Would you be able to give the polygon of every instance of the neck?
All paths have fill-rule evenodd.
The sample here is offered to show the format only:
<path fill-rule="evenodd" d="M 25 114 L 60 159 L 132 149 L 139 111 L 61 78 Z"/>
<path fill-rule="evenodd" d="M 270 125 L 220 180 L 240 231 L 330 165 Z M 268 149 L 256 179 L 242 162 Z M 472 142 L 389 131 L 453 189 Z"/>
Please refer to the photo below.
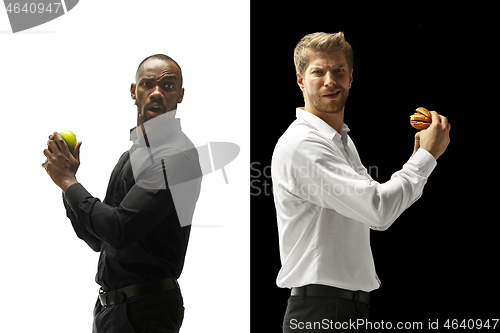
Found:
<path fill-rule="evenodd" d="M 140 139 L 146 131 L 144 125 L 148 120 L 146 120 L 138 111 L 137 118 L 137 125 L 136 129 L 137 133 L 137 138 Z M 162 121 L 167 121 L 175 118 L 176 113 L 176 109 L 169 111 L 164 114 L 158 116 L 158 117 L 162 116 Z"/>
<path fill-rule="evenodd" d="M 344 121 L 344 106 L 341 111 L 333 113 L 321 111 L 318 110 L 311 105 L 306 104 L 304 110 L 309 112 L 317 116 L 340 134 L 341 134 Z"/>

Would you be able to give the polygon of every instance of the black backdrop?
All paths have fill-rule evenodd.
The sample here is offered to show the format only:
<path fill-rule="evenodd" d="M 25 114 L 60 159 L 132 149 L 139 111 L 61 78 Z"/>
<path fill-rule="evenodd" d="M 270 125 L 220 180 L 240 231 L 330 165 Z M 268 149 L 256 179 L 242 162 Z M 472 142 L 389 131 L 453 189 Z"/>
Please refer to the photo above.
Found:
<path fill-rule="evenodd" d="M 439 320 L 441 328 L 446 319 L 479 319 L 498 318 L 498 228 L 495 207 L 498 196 L 495 192 L 497 167 L 494 161 L 496 144 L 493 115 L 498 106 L 495 102 L 498 85 L 493 79 L 498 73 L 493 72 L 495 61 L 489 48 L 497 29 L 481 22 L 471 13 L 449 11 L 444 15 L 427 15 L 433 10 L 414 7 L 400 8 L 378 8 L 370 11 L 334 6 L 324 9 L 320 3 L 304 3 L 284 9 L 270 2 L 253 1 L 251 15 L 251 164 L 250 168 L 251 194 L 251 314 L 252 332 L 279 332 L 290 291 L 276 287 L 275 279 L 280 268 L 277 230 L 269 167 L 275 143 L 295 117 L 295 108 L 304 105 L 301 92 L 296 82 L 292 50 L 303 35 L 317 31 L 334 32 L 343 31 L 355 54 L 353 80 L 345 111 L 345 120 L 363 163 L 377 181 L 384 182 L 405 163 L 412 153 L 415 130 L 409 126 L 409 117 L 417 107 L 422 106 L 445 115 L 452 125 L 450 145 L 430 177 L 421 198 L 398 218 L 388 231 L 371 233 L 371 243 L 377 271 L 384 287 L 372 293 L 371 321 L 379 322 L 421 321 L 426 328 L 429 321 Z"/>

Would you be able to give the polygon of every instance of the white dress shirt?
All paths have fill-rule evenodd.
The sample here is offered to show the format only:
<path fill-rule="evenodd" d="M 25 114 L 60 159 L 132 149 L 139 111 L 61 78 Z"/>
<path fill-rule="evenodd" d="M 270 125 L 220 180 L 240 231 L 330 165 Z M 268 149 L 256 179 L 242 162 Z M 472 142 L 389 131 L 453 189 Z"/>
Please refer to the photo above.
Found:
<path fill-rule="evenodd" d="M 362 164 L 353 142 L 348 135 L 349 128 L 344 123 L 341 135 L 321 119 L 298 107 L 296 111 L 297 118 L 289 127 L 278 141 L 273 154 L 271 168 L 274 197 L 277 214 L 280 254 L 282 266 L 277 278 L 277 286 L 284 288 L 298 287 L 310 284 L 319 284 L 351 290 L 371 291 L 379 287 L 370 245 L 370 228 L 376 230 L 386 230 L 402 212 L 420 197 L 428 177 L 436 165 L 434 157 L 424 149 L 419 149 L 400 170 L 394 173 L 389 181 L 382 184 L 374 181 Z"/>

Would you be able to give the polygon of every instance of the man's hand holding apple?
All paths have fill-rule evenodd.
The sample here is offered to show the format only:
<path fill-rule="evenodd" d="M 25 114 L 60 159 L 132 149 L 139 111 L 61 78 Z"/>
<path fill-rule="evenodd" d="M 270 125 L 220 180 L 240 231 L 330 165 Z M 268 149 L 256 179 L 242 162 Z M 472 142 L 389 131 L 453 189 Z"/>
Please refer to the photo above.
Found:
<path fill-rule="evenodd" d="M 55 132 L 49 136 L 48 147 L 43 152 L 47 158 L 46 162 L 42 164 L 53 181 L 57 185 L 65 192 L 69 186 L 77 182 L 76 177 L 76 173 L 80 164 L 80 147 L 82 142 L 78 142 L 72 153 L 69 149 L 66 143 L 59 133 Z"/>

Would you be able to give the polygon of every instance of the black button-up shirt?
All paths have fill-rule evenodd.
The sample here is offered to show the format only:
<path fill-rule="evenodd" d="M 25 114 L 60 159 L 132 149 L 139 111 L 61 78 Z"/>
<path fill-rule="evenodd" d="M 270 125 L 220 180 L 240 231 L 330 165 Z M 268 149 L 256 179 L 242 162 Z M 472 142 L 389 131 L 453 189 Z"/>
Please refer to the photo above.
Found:
<path fill-rule="evenodd" d="M 194 208 L 200 192 L 201 172 L 197 151 L 181 130 L 179 119 L 165 121 L 159 116 L 143 124 L 148 137 L 137 138 L 135 128 L 131 131 L 134 144 L 131 149 L 123 154 L 112 172 L 104 202 L 92 196 L 79 182 L 68 188 L 63 197 L 68 216 L 78 237 L 82 239 L 96 252 L 101 252 L 95 281 L 106 291 L 138 283 L 180 276 L 184 264 Z"/>

